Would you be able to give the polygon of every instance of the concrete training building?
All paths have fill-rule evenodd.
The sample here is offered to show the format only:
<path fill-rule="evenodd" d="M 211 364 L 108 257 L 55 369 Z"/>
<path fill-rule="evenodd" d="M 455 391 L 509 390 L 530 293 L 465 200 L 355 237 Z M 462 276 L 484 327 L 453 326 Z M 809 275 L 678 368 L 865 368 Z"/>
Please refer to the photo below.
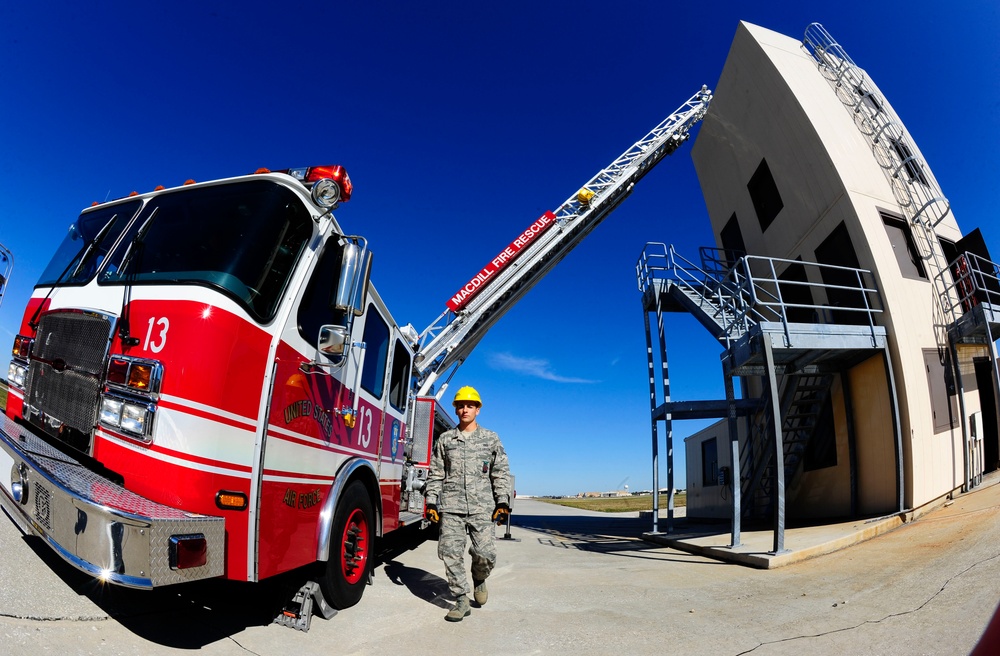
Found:
<path fill-rule="evenodd" d="M 692 153 L 717 245 L 692 255 L 648 245 L 639 263 L 652 372 L 661 365 L 663 378 L 651 384 L 655 468 L 659 425 L 666 424 L 668 469 L 672 489 L 672 421 L 716 416 L 722 420 L 686 439 L 688 518 L 731 518 L 737 545 L 741 520 L 774 522 L 776 552 L 782 549 L 785 520 L 879 516 L 923 507 L 957 490 L 971 488 L 1000 462 L 994 308 L 1000 300 L 997 272 L 978 229 L 964 233 L 919 149 L 877 86 L 819 24 L 810 25 L 802 42 L 751 24 L 740 23 Z M 729 391 L 725 400 L 690 402 L 672 401 L 666 363 L 670 334 L 650 329 L 650 319 L 674 311 L 690 312 L 718 338 L 723 350 L 720 370 Z"/>

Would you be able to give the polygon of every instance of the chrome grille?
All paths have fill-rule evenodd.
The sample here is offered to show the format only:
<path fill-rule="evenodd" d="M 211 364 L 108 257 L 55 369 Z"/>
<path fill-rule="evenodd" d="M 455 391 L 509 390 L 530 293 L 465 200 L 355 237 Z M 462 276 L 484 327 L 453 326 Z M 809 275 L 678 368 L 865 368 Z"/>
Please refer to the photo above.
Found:
<path fill-rule="evenodd" d="M 424 465 L 429 464 L 426 460 L 433 429 L 435 406 L 435 399 L 419 397 L 415 400 L 414 405 L 413 421 L 408 434 L 411 439 L 410 446 L 407 456 L 413 459 L 417 464 Z"/>
<path fill-rule="evenodd" d="M 26 409 L 33 414 L 41 413 L 41 417 L 50 428 L 67 426 L 89 436 L 96 421 L 103 370 L 111 333 L 110 317 L 77 311 L 48 313 L 41 320 L 33 346 L 26 381 Z"/>
<path fill-rule="evenodd" d="M 34 516 L 47 530 L 52 530 L 51 513 L 51 495 L 47 489 L 35 483 L 32 490 L 35 502 L 35 509 Z"/>

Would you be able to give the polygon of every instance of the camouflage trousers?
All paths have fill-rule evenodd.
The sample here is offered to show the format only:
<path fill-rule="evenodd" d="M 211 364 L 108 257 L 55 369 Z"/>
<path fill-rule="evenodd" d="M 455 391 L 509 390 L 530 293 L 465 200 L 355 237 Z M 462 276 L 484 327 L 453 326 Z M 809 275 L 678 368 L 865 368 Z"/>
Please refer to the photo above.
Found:
<path fill-rule="evenodd" d="M 465 549 L 467 535 L 470 540 L 471 572 L 474 580 L 485 580 L 490 574 L 496 562 L 497 554 L 492 520 L 489 513 L 478 513 L 470 515 L 458 515 L 442 513 L 438 544 L 438 556 L 444 563 L 450 591 L 456 596 L 471 594 L 472 588 L 467 580 L 463 553 Z"/>

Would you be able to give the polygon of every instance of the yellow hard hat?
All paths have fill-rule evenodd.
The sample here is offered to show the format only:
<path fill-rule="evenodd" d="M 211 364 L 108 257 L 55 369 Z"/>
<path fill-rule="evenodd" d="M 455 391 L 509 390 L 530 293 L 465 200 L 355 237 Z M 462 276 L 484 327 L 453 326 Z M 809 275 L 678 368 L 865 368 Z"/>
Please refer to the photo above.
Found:
<path fill-rule="evenodd" d="M 479 394 L 476 389 L 470 386 L 463 386 L 457 391 L 453 400 L 453 405 L 457 405 L 461 401 L 470 401 L 475 403 L 480 407 L 483 405 Z"/>

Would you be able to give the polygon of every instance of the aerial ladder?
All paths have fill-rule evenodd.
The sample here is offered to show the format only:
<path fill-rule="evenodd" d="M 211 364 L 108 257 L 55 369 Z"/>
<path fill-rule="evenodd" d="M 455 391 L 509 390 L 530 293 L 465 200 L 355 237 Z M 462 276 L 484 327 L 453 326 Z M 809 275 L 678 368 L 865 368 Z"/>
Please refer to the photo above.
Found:
<path fill-rule="evenodd" d="M 452 376 L 489 329 L 631 193 L 635 184 L 666 156 L 671 154 L 689 138 L 691 129 L 705 116 L 712 97 L 711 91 L 705 85 L 697 93 L 589 181 L 554 212 L 547 212 L 540 217 L 489 263 L 448 301 L 446 310 L 419 335 L 418 350 L 414 360 L 414 372 L 417 397 L 433 395 L 440 399 Z M 435 383 L 447 374 L 435 395 Z"/>
<path fill-rule="evenodd" d="M 10 250 L 0 244 L 0 306 L 2 304 L 3 297 L 9 280 L 13 265 L 13 258 Z"/>

